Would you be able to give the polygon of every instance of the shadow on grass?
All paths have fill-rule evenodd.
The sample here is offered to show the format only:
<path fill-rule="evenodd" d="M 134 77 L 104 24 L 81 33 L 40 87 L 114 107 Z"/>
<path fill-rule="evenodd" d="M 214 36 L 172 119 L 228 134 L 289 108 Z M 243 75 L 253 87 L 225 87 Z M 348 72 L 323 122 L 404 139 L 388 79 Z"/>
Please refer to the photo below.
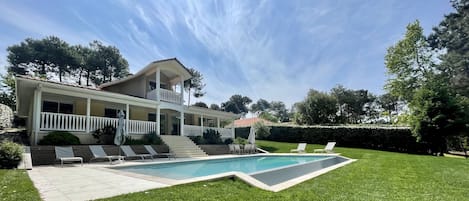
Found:
<path fill-rule="evenodd" d="M 278 150 L 278 148 L 270 146 L 259 146 L 260 148 L 269 152 L 274 152 Z"/>

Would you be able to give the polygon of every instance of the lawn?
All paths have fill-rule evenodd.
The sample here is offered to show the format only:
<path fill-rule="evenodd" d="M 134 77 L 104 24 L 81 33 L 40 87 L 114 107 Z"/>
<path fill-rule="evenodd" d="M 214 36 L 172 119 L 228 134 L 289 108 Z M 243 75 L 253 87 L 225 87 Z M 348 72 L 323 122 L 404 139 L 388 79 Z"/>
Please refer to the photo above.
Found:
<path fill-rule="evenodd" d="M 358 161 L 285 190 L 277 193 L 269 192 L 252 187 L 237 179 L 225 179 L 188 184 L 124 195 L 106 199 L 111 201 L 124 200 L 446 200 L 469 200 L 469 160 L 465 159 L 437 157 L 396 153 L 362 149 L 344 148 L 338 147 L 334 150 L 350 158 L 358 159 Z M 288 152 L 298 144 L 263 141 L 258 141 L 258 145 L 262 148 L 274 152 Z M 308 145 L 307 151 L 311 153 L 314 148 L 323 148 L 324 146 L 315 145 L 315 146 Z"/>
<path fill-rule="evenodd" d="M 40 200 L 39 193 L 33 185 L 27 174 L 25 170 L 4 170 L 0 169 L 0 200 L 31 200 L 31 201 L 36 200 Z"/>

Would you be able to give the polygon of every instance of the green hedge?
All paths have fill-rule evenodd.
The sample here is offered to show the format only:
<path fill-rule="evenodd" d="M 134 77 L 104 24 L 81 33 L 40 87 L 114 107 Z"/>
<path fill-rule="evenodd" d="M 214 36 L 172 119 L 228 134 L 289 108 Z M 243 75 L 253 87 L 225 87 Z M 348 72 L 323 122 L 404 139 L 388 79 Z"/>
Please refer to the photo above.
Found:
<path fill-rule="evenodd" d="M 65 131 L 52 131 L 47 135 L 43 137 L 44 138 L 39 141 L 39 145 L 54 145 L 58 146 L 67 145 L 78 145 L 81 143 L 80 142 L 79 138 L 69 132 Z"/>
<path fill-rule="evenodd" d="M 334 141 L 337 142 L 337 146 L 363 148 L 410 153 L 427 153 L 428 148 L 425 144 L 416 142 L 416 139 L 408 128 L 367 127 L 356 127 L 334 126 L 301 127 L 300 127 L 273 126 L 271 130 L 271 135 L 264 139 L 272 141 L 297 143 L 304 142 L 311 144 L 326 144 L 330 141 Z M 236 128 L 236 137 L 248 136 L 249 132 L 249 128 Z"/>

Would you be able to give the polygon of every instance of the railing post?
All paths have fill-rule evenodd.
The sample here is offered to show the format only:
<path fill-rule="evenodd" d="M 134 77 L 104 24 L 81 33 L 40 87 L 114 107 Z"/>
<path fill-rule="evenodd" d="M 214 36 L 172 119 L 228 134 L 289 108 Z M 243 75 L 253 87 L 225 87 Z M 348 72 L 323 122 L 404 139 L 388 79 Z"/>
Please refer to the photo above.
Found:
<path fill-rule="evenodd" d="M 86 115 L 86 133 L 90 133 L 90 108 L 91 100 L 88 96 L 87 100 Z"/>

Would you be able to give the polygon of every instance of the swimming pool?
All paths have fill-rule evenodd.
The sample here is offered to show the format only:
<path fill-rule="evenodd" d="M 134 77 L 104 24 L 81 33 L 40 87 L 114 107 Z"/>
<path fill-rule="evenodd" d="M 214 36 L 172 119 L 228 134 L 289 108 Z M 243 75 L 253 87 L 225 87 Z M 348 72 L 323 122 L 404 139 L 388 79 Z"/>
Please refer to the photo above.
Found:
<path fill-rule="evenodd" d="M 252 156 L 248 157 L 240 157 L 224 159 L 202 160 L 182 162 L 159 164 L 144 165 L 125 167 L 118 167 L 113 169 L 121 170 L 141 174 L 154 176 L 178 180 L 205 176 L 235 171 L 238 172 L 242 172 L 248 174 L 254 174 L 258 172 L 296 165 L 303 164 L 324 159 L 332 158 L 330 156 Z"/>
<path fill-rule="evenodd" d="M 162 163 L 158 163 L 139 165 L 126 165 L 119 167 L 111 167 L 112 171 L 117 173 L 140 178 L 164 183 L 168 185 L 174 185 L 227 177 L 236 177 L 251 185 L 267 190 L 277 192 L 285 189 L 330 171 L 348 164 L 356 160 L 337 155 L 295 154 L 258 154 L 249 156 L 226 157 L 215 159 L 199 159 L 184 161 L 177 161 Z"/>

